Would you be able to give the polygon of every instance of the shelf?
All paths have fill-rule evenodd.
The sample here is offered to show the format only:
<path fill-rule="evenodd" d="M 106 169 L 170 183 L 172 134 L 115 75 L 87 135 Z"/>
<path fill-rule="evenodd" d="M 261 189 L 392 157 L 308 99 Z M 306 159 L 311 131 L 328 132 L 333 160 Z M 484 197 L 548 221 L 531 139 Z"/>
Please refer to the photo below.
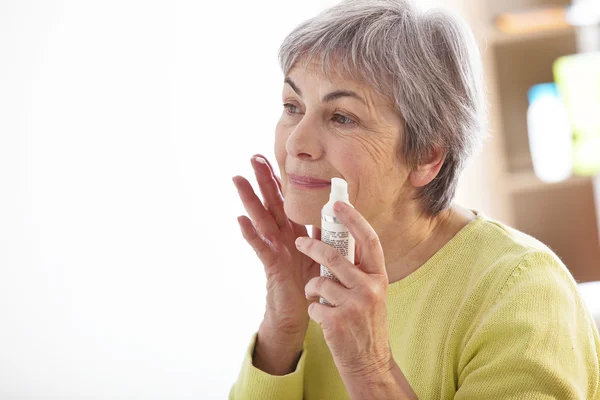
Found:
<path fill-rule="evenodd" d="M 503 132 L 504 148 L 508 171 L 515 172 L 532 169 L 527 129 L 528 91 L 535 84 L 554 81 L 553 64 L 559 57 L 576 53 L 576 35 L 565 34 L 556 36 L 551 40 L 516 41 L 509 45 L 493 46 L 492 52 L 495 76 L 497 83 L 498 102 L 496 108 L 500 118 L 500 126 Z"/>
<path fill-rule="evenodd" d="M 502 44 L 519 43 L 542 39 L 548 39 L 567 36 L 571 35 L 575 35 L 575 27 L 564 27 L 553 29 L 531 32 L 515 34 L 509 34 L 499 31 L 496 27 L 491 26 L 486 36 L 488 42 L 494 44 Z"/>
<path fill-rule="evenodd" d="M 492 183 L 508 193 L 508 208 L 512 215 L 511 226 L 539 240 L 550 248 L 558 255 L 579 282 L 600 280 L 600 184 L 600 176 L 573 176 L 561 182 L 549 183 L 541 181 L 533 172 L 527 129 L 528 91 L 535 84 L 554 81 L 553 63 L 560 57 L 576 53 L 580 47 L 581 29 L 565 25 L 534 32 L 507 34 L 493 24 L 501 14 L 514 13 L 545 6 L 571 6 L 572 0 L 483 0 L 485 6 L 483 20 L 488 22 L 479 33 L 489 59 L 486 71 L 493 79 L 492 91 L 494 92 L 492 114 L 493 128 L 503 140 L 504 161 L 502 178 Z"/>
<path fill-rule="evenodd" d="M 533 171 L 525 171 L 521 172 L 517 172 L 509 174 L 509 187 L 511 192 L 533 191 L 543 189 L 554 189 L 585 184 L 587 184 L 593 180 L 593 177 L 587 176 L 573 176 L 563 181 L 552 183 L 545 182 L 541 180 L 535 175 Z"/>
<path fill-rule="evenodd" d="M 514 179 L 515 187 L 522 186 L 525 190 L 513 192 L 511 196 L 512 203 L 515 214 L 515 228 L 536 238 L 553 250 L 561 259 L 569 269 L 575 279 L 580 282 L 600 280 L 600 270 L 598 260 L 600 260 L 599 211 L 595 200 L 597 189 L 597 178 L 576 176 L 561 182 L 552 184 L 541 183 L 534 177 L 526 174 Z"/>

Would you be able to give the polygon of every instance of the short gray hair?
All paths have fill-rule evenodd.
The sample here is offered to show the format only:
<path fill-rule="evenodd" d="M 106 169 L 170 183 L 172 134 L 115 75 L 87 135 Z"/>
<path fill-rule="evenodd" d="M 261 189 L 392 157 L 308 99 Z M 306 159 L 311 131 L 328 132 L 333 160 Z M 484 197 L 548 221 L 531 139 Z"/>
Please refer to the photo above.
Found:
<path fill-rule="evenodd" d="M 297 61 L 307 64 L 316 56 L 324 73 L 330 78 L 334 72 L 361 81 L 365 81 L 376 91 L 390 100 L 404 120 L 404 134 L 396 153 L 406 161 L 410 168 L 414 168 L 429 157 L 433 148 L 440 147 L 445 150 L 445 161 L 438 175 L 427 185 L 419 189 L 417 196 L 425 213 L 432 216 L 449 207 L 454 197 L 459 175 L 466 161 L 481 143 L 487 114 L 484 96 L 482 66 L 478 47 L 471 31 L 460 17 L 441 10 L 420 11 L 408 0 L 346 0 L 326 10 L 299 25 L 286 38 L 279 49 L 279 59 L 282 70 L 286 76 Z"/>

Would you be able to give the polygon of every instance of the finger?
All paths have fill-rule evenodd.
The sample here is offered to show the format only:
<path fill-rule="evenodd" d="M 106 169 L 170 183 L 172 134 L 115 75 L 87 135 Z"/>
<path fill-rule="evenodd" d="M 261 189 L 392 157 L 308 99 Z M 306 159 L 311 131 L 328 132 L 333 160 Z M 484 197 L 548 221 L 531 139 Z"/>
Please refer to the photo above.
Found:
<path fill-rule="evenodd" d="M 296 243 L 298 250 L 305 254 L 318 263 L 327 267 L 330 271 L 340 282 L 345 287 L 351 289 L 357 287 L 365 277 L 363 272 L 356 266 L 347 259 L 335 248 L 321 241 L 310 238 L 301 237 L 296 239 Z"/>
<path fill-rule="evenodd" d="M 363 263 L 361 251 L 360 245 L 359 247 L 356 242 L 355 240 L 355 257 L 354 261 L 356 265 L 359 265 Z"/>
<path fill-rule="evenodd" d="M 360 256 L 361 258 L 360 269 L 366 273 L 379 274 L 386 274 L 385 263 L 383 251 L 378 235 L 365 218 L 353 207 L 341 201 L 337 201 L 334 205 L 334 213 L 346 227 L 355 240 L 357 247 L 360 247 Z"/>
<path fill-rule="evenodd" d="M 237 189 L 243 204 L 258 233 L 268 240 L 273 243 L 278 235 L 279 229 L 271 213 L 267 211 L 259 198 L 258 198 L 249 182 L 244 177 L 238 176 L 232 177 L 232 179 Z"/>
<path fill-rule="evenodd" d="M 320 276 L 310 279 L 305 288 L 305 294 L 308 300 L 319 300 L 319 297 L 324 298 L 331 306 L 338 307 L 343 305 L 346 301 L 348 297 L 348 289 L 344 287 L 339 283 L 324 276 Z"/>
<path fill-rule="evenodd" d="M 311 238 L 315 239 L 320 241 L 322 237 L 321 234 L 321 229 L 316 226 L 313 225 L 312 227 Z"/>
<path fill-rule="evenodd" d="M 245 216 L 239 216 L 237 219 L 244 238 L 253 249 L 266 269 L 270 267 L 275 261 L 276 257 L 275 253 L 267 242 L 262 238 L 254 227 L 251 220 Z"/>
<path fill-rule="evenodd" d="M 267 158 L 260 154 L 257 154 L 253 156 L 256 157 L 261 157 L 266 161 L 271 172 L 278 186 L 279 193 L 281 193 L 283 197 L 282 186 L 281 181 L 279 177 L 275 174 L 275 170 L 273 168 L 271 164 Z"/>
<path fill-rule="evenodd" d="M 284 201 L 277 182 L 265 158 L 257 156 L 253 156 L 251 160 L 259 187 L 264 201 L 264 205 L 268 212 L 272 214 L 276 223 L 280 228 L 287 225 L 288 220 L 284 210 Z"/>
<path fill-rule="evenodd" d="M 307 226 L 296 223 L 293 221 L 289 220 L 292 230 L 294 237 L 306 237 L 308 236 L 308 232 L 306 227 Z"/>
<path fill-rule="evenodd" d="M 328 319 L 332 311 L 333 313 L 336 308 L 321 304 L 317 302 L 312 302 L 308 307 L 308 313 L 310 318 L 317 323 L 322 327 L 327 319 Z"/>

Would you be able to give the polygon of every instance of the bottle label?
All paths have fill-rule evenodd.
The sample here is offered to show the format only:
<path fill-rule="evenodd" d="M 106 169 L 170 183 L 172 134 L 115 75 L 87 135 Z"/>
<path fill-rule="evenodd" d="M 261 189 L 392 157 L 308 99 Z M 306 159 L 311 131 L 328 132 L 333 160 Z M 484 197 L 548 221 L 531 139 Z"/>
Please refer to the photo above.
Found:
<path fill-rule="evenodd" d="M 331 217 L 323 216 L 321 223 L 321 241 L 336 249 L 347 259 L 352 263 L 354 263 L 355 240 L 344 225 L 340 223 L 330 222 Z M 337 282 L 340 282 L 328 269 L 325 265 L 320 265 L 320 275 L 325 276 Z M 321 298 L 319 303 L 329 305 L 327 301 Z"/>

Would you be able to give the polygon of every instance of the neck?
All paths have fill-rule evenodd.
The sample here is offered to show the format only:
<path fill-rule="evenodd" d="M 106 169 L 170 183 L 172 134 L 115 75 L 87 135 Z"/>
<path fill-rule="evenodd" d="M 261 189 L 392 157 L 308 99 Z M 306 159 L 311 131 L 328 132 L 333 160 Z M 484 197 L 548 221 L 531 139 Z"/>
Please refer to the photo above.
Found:
<path fill-rule="evenodd" d="M 419 268 L 440 249 L 457 233 L 475 217 L 473 213 L 459 206 L 453 206 L 432 217 L 424 215 L 416 205 L 412 205 L 402 210 L 396 209 L 395 214 L 386 218 L 381 215 L 377 216 L 374 226 L 383 227 L 377 230 L 384 253 L 389 283 L 395 282 L 404 278 Z"/>

